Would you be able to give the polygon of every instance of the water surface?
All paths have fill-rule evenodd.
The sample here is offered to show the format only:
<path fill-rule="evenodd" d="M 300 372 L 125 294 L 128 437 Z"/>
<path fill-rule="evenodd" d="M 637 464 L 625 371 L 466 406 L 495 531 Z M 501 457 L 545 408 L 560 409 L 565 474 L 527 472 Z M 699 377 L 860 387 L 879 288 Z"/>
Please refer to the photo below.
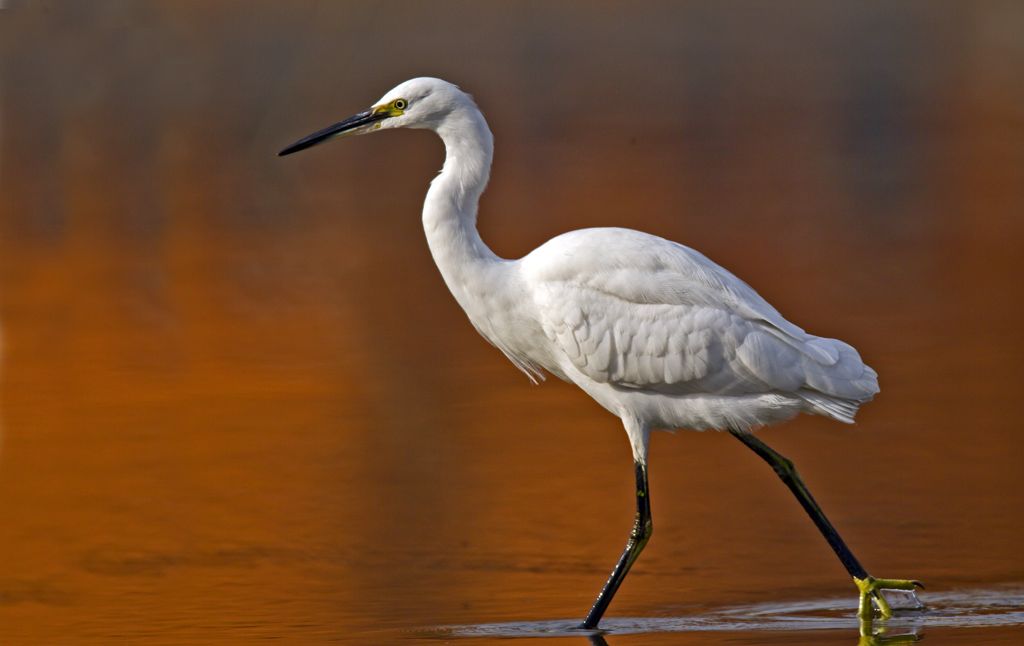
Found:
<path fill-rule="evenodd" d="M 926 635 L 929 644 L 1020 644 L 1024 484 L 1018 396 L 1024 384 L 1020 248 L 1024 237 L 1024 13 L 1018 3 L 916 3 L 839 7 L 802 3 L 738 6 L 710 2 L 629 7 L 602 3 L 391 3 L 385 8 L 337 3 L 0 2 L 0 354 L 0 620 L 4 643 L 187 643 L 448 641 L 485 644 L 513 637 L 586 644 L 586 635 L 534 637 L 582 617 L 619 553 L 632 520 L 632 468 L 627 441 L 617 421 L 565 383 L 532 386 L 467 324 L 432 265 L 417 217 L 422 194 L 441 162 L 441 146 L 426 133 L 393 133 L 331 144 L 284 160 L 274 157 L 283 144 L 361 109 L 403 78 L 425 73 L 451 78 L 476 95 L 496 134 L 498 156 L 479 222 L 485 239 L 503 256 L 517 257 L 558 232 L 591 225 L 629 225 L 685 242 L 733 270 L 808 331 L 849 340 L 880 373 L 882 393 L 850 427 L 806 417 L 762 435 L 792 460 L 859 558 L 877 576 L 920 578 L 935 612 L 891 629 Z M 608 644 L 857 644 L 854 586 L 772 471 L 727 435 L 683 432 L 653 437 L 651 480 L 655 535 L 607 616 Z"/>

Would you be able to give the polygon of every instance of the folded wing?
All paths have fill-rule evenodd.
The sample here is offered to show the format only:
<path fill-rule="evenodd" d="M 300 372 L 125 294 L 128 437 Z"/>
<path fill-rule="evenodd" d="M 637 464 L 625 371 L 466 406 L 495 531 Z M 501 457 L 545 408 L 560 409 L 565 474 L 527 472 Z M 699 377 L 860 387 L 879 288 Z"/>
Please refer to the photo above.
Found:
<path fill-rule="evenodd" d="M 579 372 L 596 381 L 624 388 L 643 389 L 668 394 L 707 393 L 730 395 L 776 392 L 801 396 L 819 412 L 849 422 L 858 405 L 878 392 L 876 373 L 863 363 L 854 348 L 840 341 L 813 336 L 789 322 L 749 286 L 696 251 L 654 236 L 622 229 L 588 229 L 558 237 L 524 260 L 545 334 Z"/>

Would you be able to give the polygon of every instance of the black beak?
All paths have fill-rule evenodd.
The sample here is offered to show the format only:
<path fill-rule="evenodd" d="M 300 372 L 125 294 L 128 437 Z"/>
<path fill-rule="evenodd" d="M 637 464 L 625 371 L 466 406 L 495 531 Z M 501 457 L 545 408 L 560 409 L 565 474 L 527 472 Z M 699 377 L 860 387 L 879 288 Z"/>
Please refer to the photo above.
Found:
<path fill-rule="evenodd" d="M 279 152 L 277 156 L 285 156 L 314 146 L 330 138 L 362 126 L 379 121 L 390 116 L 387 111 L 370 111 L 363 112 L 302 138 Z"/>

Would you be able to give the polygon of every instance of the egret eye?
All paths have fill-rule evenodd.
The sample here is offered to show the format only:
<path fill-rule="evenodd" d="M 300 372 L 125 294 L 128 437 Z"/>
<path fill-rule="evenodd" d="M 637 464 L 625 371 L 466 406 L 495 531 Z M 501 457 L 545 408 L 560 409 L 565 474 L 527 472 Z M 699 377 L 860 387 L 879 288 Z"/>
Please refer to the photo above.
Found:
<path fill-rule="evenodd" d="M 408 106 L 408 102 L 404 99 L 396 99 L 393 104 L 394 108 L 400 110 L 405 110 Z"/>

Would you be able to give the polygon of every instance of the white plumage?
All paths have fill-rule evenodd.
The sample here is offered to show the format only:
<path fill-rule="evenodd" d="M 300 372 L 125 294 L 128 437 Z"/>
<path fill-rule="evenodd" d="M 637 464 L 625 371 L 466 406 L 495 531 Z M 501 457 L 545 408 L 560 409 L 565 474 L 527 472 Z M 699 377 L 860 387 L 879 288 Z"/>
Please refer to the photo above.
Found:
<path fill-rule="evenodd" d="M 801 411 L 822 414 L 850 423 L 857 407 L 878 392 L 876 375 L 850 346 L 838 340 L 813 337 L 789 322 L 743 282 L 696 251 L 664 239 L 631 230 L 611 228 L 576 231 L 555 238 L 512 266 L 521 276 L 548 344 L 540 352 L 526 356 L 550 371 L 577 384 L 613 413 L 630 417 L 643 428 L 745 429 L 786 419 Z M 646 445 L 633 443 L 638 459 L 645 457 Z"/>
<path fill-rule="evenodd" d="M 477 204 L 488 180 L 493 150 L 492 134 L 472 99 L 453 85 L 439 79 L 419 78 L 398 85 L 367 111 L 304 138 L 281 152 L 286 155 L 334 137 L 400 127 L 433 129 L 442 139 L 447 150 L 444 166 L 427 193 L 421 216 L 429 247 L 444 280 L 476 329 L 534 381 L 542 380 L 545 371 L 573 383 L 622 420 L 631 442 L 637 470 L 637 520 L 627 548 L 582 627 L 594 628 L 628 570 L 651 534 L 646 468 L 649 431 L 660 428 L 728 429 L 770 463 L 801 501 L 861 589 L 861 616 L 869 615 L 872 602 L 889 612 L 878 590 L 883 584 L 912 590 L 916 581 L 869 578 L 814 502 L 789 461 L 749 435 L 750 430 L 807 412 L 851 423 L 858 407 L 878 393 L 877 375 L 848 343 L 810 335 L 791 323 L 744 282 L 693 249 L 648 234 L 620 228 L 585 229 L 558 236 L 517 261 L 498 258 L 484 243 L 476 230 Z"/>
<path fill-rule="evenodd" d="M 696 251 L 652 235 L 620 228 L 584 229 L 555 237 L 520 260 L 501 260 L 482 242 L 476 229 L 477 204 L 488 180 L 494 141 L 482 115 L 468 95 L 443 80 L 422 78 L 404 82 L 380 99 L 377 108 L 401 99 L 408 105 L 402 114 L 357 127 L 355 132 L 400 127 L 433 129 L 447 147 L 444 167 L 427 192 L 422 218 L 431 252 L 447 284 L 477 330 L 534 380 L 542 379 L 542 369 L 579 386 L 605 408 L 625 421 L 636 459 L 646 463 L 649 431 L 656 428 L 725 429 L 747 430 L 787 419 L 803 411 L 851 423 L 858 406 L 878 392 L 876 375 L 852 347 L 840 341 L 812 336 L 788 321 L 744 282 Z"/>

